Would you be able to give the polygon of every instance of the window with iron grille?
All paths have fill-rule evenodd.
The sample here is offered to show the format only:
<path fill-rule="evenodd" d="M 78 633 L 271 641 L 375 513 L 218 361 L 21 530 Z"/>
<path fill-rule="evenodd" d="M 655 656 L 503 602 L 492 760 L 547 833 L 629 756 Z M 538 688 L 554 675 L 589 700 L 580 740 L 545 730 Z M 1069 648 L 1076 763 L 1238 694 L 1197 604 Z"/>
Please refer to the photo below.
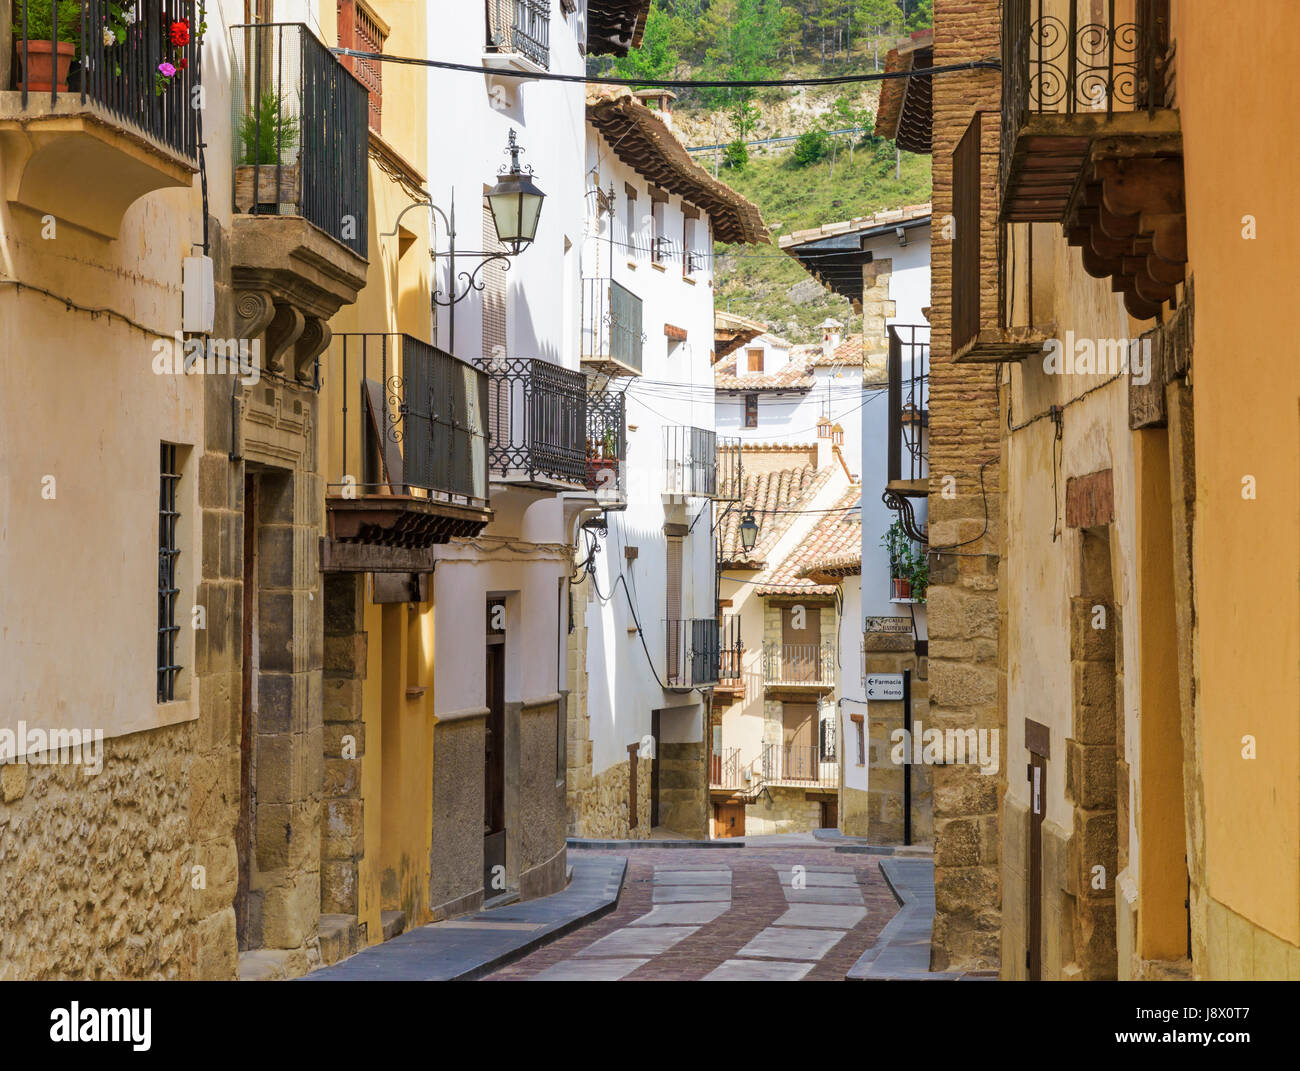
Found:
<path fill-rule="evenodd" d="M 758 396 L 754 394 L 745 395 L 745 427 L 750 428 L 756 428 L 758 425 Z"/>
<path fill-rule="evenodd" d="M 179 590 L 177 583 L 177 562 L 180 552 L 177 542 L 178 502 L 177 494 L 180 475 L 176 444 L 162 443 L 160 447 L 160 473 L 158 519 L 158 567 L 157 698 L 160 703 L 176 699 L 176 683 L 180 668 L 177 655 L 179 628 L 176 618 L 176 603 Z"/>
<path fill-rule="evenodd" d="M 358 0 L 338 0 L 338 31 L 340 47 L 367 52 L 382 53 L 388 33 L 373 12 Z M 377 133 L 381 133 L 382 103 L 382 61 L 365 59 L 360 57 L 345 57 L 344 61 L 355 76 L 367 89 L 369 96 L 369 126 Z"/>

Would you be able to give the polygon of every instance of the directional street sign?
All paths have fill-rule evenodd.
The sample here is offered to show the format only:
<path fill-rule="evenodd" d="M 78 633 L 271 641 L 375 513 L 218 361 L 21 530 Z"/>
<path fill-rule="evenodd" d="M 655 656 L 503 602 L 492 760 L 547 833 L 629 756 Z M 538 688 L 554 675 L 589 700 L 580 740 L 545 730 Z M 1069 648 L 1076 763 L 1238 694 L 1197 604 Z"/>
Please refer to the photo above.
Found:
<path fill-rule="evenodd" d="M 900 700 L 904 699 L 903 674 L 878 674 L 868 675 L 866 682 L 866 699 L 871 700 Z"/>

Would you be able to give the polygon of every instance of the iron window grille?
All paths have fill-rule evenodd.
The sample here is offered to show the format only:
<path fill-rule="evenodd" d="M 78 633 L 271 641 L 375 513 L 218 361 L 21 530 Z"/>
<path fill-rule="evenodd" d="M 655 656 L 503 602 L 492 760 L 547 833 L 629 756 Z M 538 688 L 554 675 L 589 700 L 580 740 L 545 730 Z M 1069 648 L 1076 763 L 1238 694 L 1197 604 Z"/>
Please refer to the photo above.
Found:
<path fill-rule="evenodd" d="M 503 477 L 526 474 L 529 479 L 545 478 L 582 485 L 586 485 L 587 387 L 584 374 L 537 358 L 480 358 L 479 365 L 488 375 L 489 468 Z"/>
<path fill-rule="evenodd" d="M 511 52 L 522 55 L 543 68 L 549 67 L 549 0 L 487 0 L 488 45 L 496 52 Z"/>
<path fill-rule="evenodd" d="M 176 683 L 181 667 L 178 663 L 177 650 L 180 628 L 176 618 L 176 606 L 179 589 L 177 585 L 177 560 L 181 554 L 177 542 L 177 525 L 179 517 L 177 492 L 180 478 L 177 448 L 174 444 L 162 443 L 160 447 L 160 471 L 158 521 L 158 616 L 157 639 L 157 698 L 160 703 L 176 699 Z"/>
<path fill-rule="evenodd" d="M 302 24 L 280 23 L 232 26 L 232 107 L 235 144 L 234 211 L 254 215 L 299 215 L 362 257 L 367 255 L 368 202 L 367 192 L 370 95 L 366 86 Z"/>
<path fill-rule="evenodd" d="M 925 479 L 928 475 L 928 421 L 930 329 L 928 325 L 889 325 L 888 330 L 887 385 L 888 417 L 887 476 L 889 481 Z"/>
<path fill-rule="evenodd" d="M 741 636 L 741 622 L 739 614 L 723 614 L 719 621 L 720 635 L 720 658 L 719 681 L 738 685 L 742 680 L 742 667 L 744 648 Z"/>
<path fill-rule="evenodd" d="M 345 333 L 332 339 L 330 366 L 342 374 L 334 413 L 325 416 L 339 431 L 341 469 L 328 488 L 335 493 L 348 485 L 349 476 L 360 494 L 401 494 L 479 506 L 488 501 L 488 377 L 483 371 L 430 344 L 403 334 Z"/>
<path fill-rule="evenodd" d="M 193 0 L 80 0 L 76 5 L 61 5 L 48 0 L 18 0 L 13 6 L 14 53 L 22 71 L 29 71 L 34 44 L 55 47 L 71 29 L 77 54 L 68 70 L 64 97 L 77 97 L 83 106 L 92 102 L 122 122 L 196 164 L 198 156 L 197 109 L 192 105 L 193 89 L 201 83 L 201 44 L 198 37 L 199 5 Z M 32 93 L 47 94 L 52 107 L 61 93 L 58 78 L 38 90 L 14 72 L 22 110 L 26 110 Z M 48 37 L 34 33 L 32 14 L 37 4 L 53 19 Z M 188 28 L 188 39 L 184 45 L 172 45 L 171 26 L 182 21 Z M 77 26 L 60 25 L 58 19 L 72 8 L 80 9 Z M 158 68 L 164 63 L 173 67 L 173 75 L 163 75 Z M 8 50 L 10 42 L 5 39 L 0 46 Z"/>

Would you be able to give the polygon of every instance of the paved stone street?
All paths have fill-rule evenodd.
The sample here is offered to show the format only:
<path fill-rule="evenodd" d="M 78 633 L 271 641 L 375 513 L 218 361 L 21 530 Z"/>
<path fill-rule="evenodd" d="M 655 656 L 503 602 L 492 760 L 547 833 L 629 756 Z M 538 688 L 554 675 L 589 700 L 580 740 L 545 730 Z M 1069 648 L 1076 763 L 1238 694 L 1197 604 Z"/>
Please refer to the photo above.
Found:
<path fill-rule="evenodd" d="M 490 980 L 841 980 L 899 909 L 880 872 L 878 856 L 839 853 L 809 837 L 806 845 L 793 838 L 773 838 L 773 845 L 728 849 L 708 848 L 640 849 L 628 852 L 571 849 L 571 858 L 626 854 L 629 868 L 619 908 L 486 977 Z"/>

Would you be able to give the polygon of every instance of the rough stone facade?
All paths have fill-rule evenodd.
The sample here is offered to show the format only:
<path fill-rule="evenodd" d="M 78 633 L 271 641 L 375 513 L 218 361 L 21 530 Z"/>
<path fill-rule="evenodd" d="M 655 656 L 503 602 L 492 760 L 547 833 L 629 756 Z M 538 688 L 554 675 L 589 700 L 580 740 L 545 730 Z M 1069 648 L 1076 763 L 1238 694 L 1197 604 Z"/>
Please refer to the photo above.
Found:
<path fill-rule="evenodd" d="M 746 835 L 805 832 L 821 827 L 821 805 L 823 799 L 832 801 L 836 798 L 832 791 L 819 796 L 806 789 L 775 786 L 768 786 L 758 800 L 746 806 L 745 825 Z"/>
<path fill-rule="evenodd" d="M 694 743 L 661 743 L 658 760 L 661 764 L 659 775 L 659 824 L 688 838 L 707 839 L 711 812 L 708 794 L 708 778 L 706 748 L 702 741 Z"/>
<path fill-rule="evenodd" d="M 930 707 L 926 726 L 938 729 L 999 729 L 998 629 L 999 475 L 999 410 L 995 366 L 952 364 L 952 245 L 936 227 L 932 250 L 929 543 L 931 581 L 927 599 Z M 935 970 L 992 968 L 998 966 L 1001 895 L 996 837 L 982 836 L 983 827 L 998 820 L 1000 779 L 983 775 L 977 765 L 934 766 L 935 877 L 936 905 L 931 964 Z M 952 154 L 977 108 L 997 110 L 1000 96 L 999 72 L 982 70 L 933 80 L 933 211 L 937 221 L 953 212 Z M 999 54 L 999 0 L 935 0 L 935 65 L 957 64 Z M 982 192 L 982 217 L 990 245 L 998 212 L 995 156 L 988 156 Z M 981 272 L 981 287 L 996 294 L 997 272 Z"/>
<path fill-rule="evenodd" d="M 192 765 L 197 729 L 193 722 L 103 741 L 103 770 L 89 777 L 80 764 L 13 764 L 0 767 L 0 889 L 0 980 L 234 977 L 236 956 L 228 896 L 234 880 L 233 851 L 220 858 L 195 853 L 190 834 Z"/>

